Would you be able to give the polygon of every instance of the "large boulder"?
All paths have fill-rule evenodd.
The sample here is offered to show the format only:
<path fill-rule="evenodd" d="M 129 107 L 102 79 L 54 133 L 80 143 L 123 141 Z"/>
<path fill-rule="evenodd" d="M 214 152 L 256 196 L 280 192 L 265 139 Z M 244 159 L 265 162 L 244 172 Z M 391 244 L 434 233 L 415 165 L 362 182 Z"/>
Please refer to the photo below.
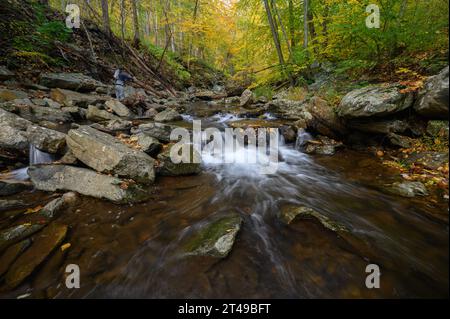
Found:
<path fill-rule="evenodd" d="M 252 91 L 248 89 L 246 89 L 242 94 L 240 98 L 240 107 L 247 107 L 251 105 L 254 101 L 254 95 Z"/>
<path fill-rule="evenodd" d="M 154 180 L 154 160 L 149 156 L 143 152 L 132 149 L 117 139 L 106 133 L 101 132 L 88 126 L 82 126 L 77 129 L 68 131 L 67 143 L 74 155 L 83 163 L 99 172 L 106 173 L 111 173 L 123 177 L 130 178 L 141 183 L 152 183 Z"/>
<path fill-rule="evenodd" d="M 437 75 L 429 78 L 425 83 L 423 88 L 419 92 L 418 98 L 414 105 L 416 112 L 426 117 L 434 119 L 448 119 L 449 113 L 449 68 L 448 66 Z"/>
<path fill-rule="evenodd" d="M 121 117 L 132 117 L 133 115 L 133 113 L 124 105 L 119 101 L 114 99 L 105 102 L 105 107 L 112 110 L 114 113 Z"/>
<path fill-rule="evenodd" d="M 347 119 L 381 117 L 389 116 L 404 110 L 412 106 L 414 99 L 414 94 L 411 92 L 401 93 L 401 86 L 397 84 L 392 84 L 390 85 L 384 84 L 382 85 L 376 85 L 354 90 L 345 95 L 340 104 L 337 111 L 338 115 Z"/>
<path fill-rule="evenodd" d="M 66 89 L 85 92 L 90 91 L 94 91 L 97 87 L 104 86 L 102 83 L 88 76 L 84 75 L 80 73 L 46 73 L 40 75 L 40 84 L 47 87 L 52 88 L 57 88 Z"/>
<path fill-rule="evenodd" d="M 166 110 L 161 112 L 156 115 L 155 115 L 154 119 L 156 122 L 160 122 L 162 123 L 167 122 L 171 122 L 175 121 L 182 120 L 182 118 L 180 114 L 176 111 L 172 109 L 168 109 Z"/>
<path fill-rule="evenodd" d="M 50 93 L 51 99 L 61 104 L 69 107 L 74 106 L 82 107 L 87 108 L 89 104 L 103 103 L 107 101 L 108 97 L 96 95 L 89 94 L 85 94 L 73 91 L 61 89 L 52 89 Z"/>
<path fill-rule="evenodd" d="M 89 169 L 63 165 L 41 165 L 28 168 L 28 173 L 32 182 L 38 190 L 53 192 L 56 191 L 73 191 L 84 195 L 102 199 L 106 199 L 118 203 L 127 203 L 140 202 L 148 199 L 150 195 L 148 190 L 142 188 L 136 184 L 126 182 L 118 178 L 111 176 L 99 174 Z"/>
<path fill-rule="evenodd" d="M 90 104 L 86 113 L 86 118 L 91 121 L 94 122 L 98 122 L 114 120 L 119 120 L 121 119 L 117 116 L 105 110 L 102 110 L 98 107 Z"/>
<path fill-rule="evenodd" d="M 30 125 L 27 130 L 28 141 L 32 144 L 38 149 L 45 152 L 53 154 L 58 154 L 63 153 L 66 145 L 66 134 L 50 129 L 42 127 L 35 125 Z"/>
<path fill-rule="evenodd" d="M 6 89 L 0 89 L 0 102 L 10 101 L 18 99 L 24 99 L 28 98 L 28 94 L 22 91 Z"/>
<path fill-rule="evenodd" d="M 232 248 L 236 237 L 241 227 L 242 219 L 239 215 L 233 213 L 232 215 L 216 219 L 200 229 L 186 242 L 185 247 L 186 253 L 190 255 L 209 256 L 219 258 L 224 258 L 228 255 Z"/>
<path fill-rule="evenodd" d="M 201 157 L 199 153 L 194 149 L 192 145 L 188 145 L 188 149 L 190 150 L 189 159 L 190 162 L 186 163 L 174 163 L 171 157 L 171 149 L 176 144 L 170 144 L 157 156 L 158 162 L 156 167 L 156 171 L 158 175 L 167 176 L 175 176 L 192 175 L 197 174 L 201 172 Z M 178 154 L 181 155 L 181 153 Z"/>

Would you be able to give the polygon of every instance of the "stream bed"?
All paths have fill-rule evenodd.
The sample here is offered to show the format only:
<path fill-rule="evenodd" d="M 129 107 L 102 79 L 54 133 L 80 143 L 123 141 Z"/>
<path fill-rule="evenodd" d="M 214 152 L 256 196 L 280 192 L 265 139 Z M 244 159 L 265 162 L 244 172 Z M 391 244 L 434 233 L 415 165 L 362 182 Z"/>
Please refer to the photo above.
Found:
<path fill-rule="evenodd" d="M 303 154 L 290 145 L 280 145 L 281 160 L 276 175 L 259 175 L 251 165 L 239 164 L 220 165 L 205 161 L 201 175 L 181 177 L 160 177 L 152 188 L 153 198 L 147 203 L 119 206 L 105 201 L 84 197 L 57 218 L 58 222 L 70 226 L 65 242 L 71 245 L 65 252 L 58 249 L 23 285 L 13 291 L 1 290 L 0 297 L 15 297 L 26 293 L 35 298 L 306 298 L 361 298 L 448 297 L 449 264 L 448 204 L 443 201 L 431 202 L 423 198 L 404 198 L 380 192 L 380 186 L 398 179 L 395 173 L 368 154 L 343 149 L 334 156 L 314 156 Z M 185 255 L 182 248 L 189 236 L 215 217 L 238 213 L 244 220 L 230 254 L 223 259 Z M 287 225 L 280 220 L 280 211 L 287 205 L 308 206 L 349 231 L 343 234 L 332 231 L 313 219 L 296 220 Z M 81 269 L 81 289 L 67 289 L 64 284 L 65 266 L 76 263 Z M 366 267 L 369 263 L 379 265 L 381 272 L 380 289 L 366 288 Z M 51 199 L 51 194 L 32 192 L 22 194 L 13 198 L 43 204 Z M 235 119 L 231 114 L 215 114 L 205 122 L 217 127 L 225 127 L 227 121 Z"/>

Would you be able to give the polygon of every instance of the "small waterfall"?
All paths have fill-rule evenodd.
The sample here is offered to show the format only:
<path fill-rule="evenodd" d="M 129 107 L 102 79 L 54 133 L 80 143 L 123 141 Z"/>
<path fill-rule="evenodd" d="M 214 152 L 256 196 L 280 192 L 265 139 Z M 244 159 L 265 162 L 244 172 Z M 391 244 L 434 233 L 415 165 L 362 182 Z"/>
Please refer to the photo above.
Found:
<path fill-rule="evenodd" d="M 303 148 L 307 141 L 313 140 L 313 137 L 303 129 L 299 129 L 297 134 L 297 138 L 295 144 L 295 149 L 300 150 Z"/>
<path fill-rule="evenodd" d="M 29 162 L 30 166 L 33 165 L 40 164 L 44 164 L 53 162 L 55 160 L 55 156 L 51 154 L 41 151 L 34 146 L 35 145 L 30 144 L 29 153 Z"/>

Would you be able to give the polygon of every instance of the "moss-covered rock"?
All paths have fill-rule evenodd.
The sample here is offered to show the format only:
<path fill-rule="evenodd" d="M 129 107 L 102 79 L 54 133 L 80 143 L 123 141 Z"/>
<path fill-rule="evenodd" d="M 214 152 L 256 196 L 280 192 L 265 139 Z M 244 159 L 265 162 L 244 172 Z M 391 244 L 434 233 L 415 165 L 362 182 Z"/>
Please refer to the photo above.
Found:
<path fill-rule="evenodd" d="M 191 255 L 210 256 L 219 258 L 223 258 L 227 256 L 231 250 L 235 240 L 236 236 L 240 229 L 242 221 L 242 218 L 236 214 L 220 218 L 203 227 L 189 239 L 185 246 L 186 252 Z"/>

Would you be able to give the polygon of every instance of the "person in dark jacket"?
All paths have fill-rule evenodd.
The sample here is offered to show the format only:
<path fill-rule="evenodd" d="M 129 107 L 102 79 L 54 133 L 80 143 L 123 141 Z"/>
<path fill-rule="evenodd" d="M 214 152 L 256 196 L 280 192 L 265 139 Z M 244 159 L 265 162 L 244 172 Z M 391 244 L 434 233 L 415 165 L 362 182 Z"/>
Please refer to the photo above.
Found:
<path fill-rule="evenodd" d="M 119 68 L 114 72 L 115 86 L 116 97 L 119 101 L 125 98 L 124 89 L 125 83 L 128 81 L 132 81 L 133 79 L 134 78 L 120 68 Z"/>

